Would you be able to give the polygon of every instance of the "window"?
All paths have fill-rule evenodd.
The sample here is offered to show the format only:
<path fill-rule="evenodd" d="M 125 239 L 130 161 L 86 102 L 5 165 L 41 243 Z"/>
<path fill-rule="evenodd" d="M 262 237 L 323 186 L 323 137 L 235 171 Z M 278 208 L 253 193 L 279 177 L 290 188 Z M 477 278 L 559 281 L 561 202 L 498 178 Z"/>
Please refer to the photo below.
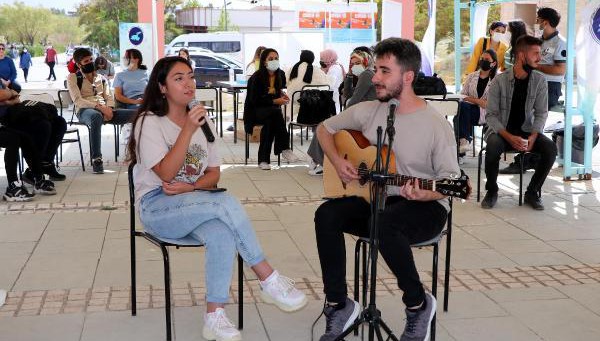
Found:
<path fill-rule="evenodd" d="M 239 52 L 241 49 L 240 42 L 238 41 L 229 41 L 227 42 L 213 42 L 212 44 L 212 48 L 211 50 L 216 53 L 226 53 Z"/>
<path fill-rule="evenodd" d="M 191 47 L 198 47 L 210 50 L 212 50 L 211 47 L 211 43 L 209 42 L 189 42 L 188 46 Z"/>
<path fill-rule="evenodd" d="M 191 56 L 191 57 L 194 61 L 196 63 L 196 67 L 207 68 L 211 68 L 222 69 L 227 68 L 224 63 L 221 62 L 211 57 L 205 56 Z"/>
<path fill-rule="evenodd" d="M 178 42 L 174 44 L 173 47 L 182 47 L 184 46 L 184 42 Z"/>

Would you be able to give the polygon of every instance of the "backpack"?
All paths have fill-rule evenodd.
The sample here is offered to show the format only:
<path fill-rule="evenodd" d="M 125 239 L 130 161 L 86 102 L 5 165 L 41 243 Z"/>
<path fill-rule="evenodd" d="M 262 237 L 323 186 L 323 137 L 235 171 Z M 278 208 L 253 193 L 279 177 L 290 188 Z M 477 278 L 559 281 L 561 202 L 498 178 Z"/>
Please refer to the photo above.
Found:
<path fill-rule="evenodd" d="M 75 72 L 77 80 L 77 85 L 79 89 L 80 90 L 81 90 L 84 78 L 84 76 L 79 70 Z M 104 88 L 106 85 L 106 80 L 103 76 L 102 79 L 102 83 Z M 65 88 L 67 88 L 67 80 L 63 81 L 65 82 Z"/>
<path fill-rule="evenodd" d="M 317 124 L 330 117 L 336 114 L 335 103 L 333 99 L 333 91 L 327 90 L 309 89 L 311 90 L 303 90 L 298 101 L 300 105 L 297 120 L 298 123 L 305 124 Z"/>
<path fill-rule="evenodd" d="M 413 86 L 415 94 L 420 96 L 435 95 L 443 95 L 445 100 L 447 93 L 446 86 L 443 80 L 438 77 L 436 73 L 431 76 L 426 76 L 421 72 L 419 72 Z"/>

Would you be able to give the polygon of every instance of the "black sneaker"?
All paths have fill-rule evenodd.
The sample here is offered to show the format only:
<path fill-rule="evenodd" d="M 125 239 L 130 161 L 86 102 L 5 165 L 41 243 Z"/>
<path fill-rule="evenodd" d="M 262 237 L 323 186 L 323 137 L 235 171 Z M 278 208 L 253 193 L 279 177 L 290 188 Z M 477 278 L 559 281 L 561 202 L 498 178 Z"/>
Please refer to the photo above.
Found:
<path fill-rule="evenodd" d="M 93 172 L 95 174 L 103 174 L 104 172 L 103 163 L 102 158 L 96 158 L 92 160 Z"/>
<path fill-rule="evenodd" d="M 53 181 L 63 181 L 67 178 L 64 174 L 58 173 L 58 172 L 54 164 L 55 163 L 43 163 L 42 166 L 43 173 L 49 176 L 49 179 Z"/>
<path fill-rule="evenodd" d="M 436 300 L 430 293 L 426 293 L 424 304 L 425 305 L 416 311 L 412 311 L 408 309 L 405 309 L 406 317 L 406 323 L 404 331 L 399 341 L 418 341 L 429 340 L 431 329 L 431 322 L 436 312 Z"/>
<path fill-rule="evenodd" d="M 234 131 L 234 127 L 235 126 L 231 125 L 225 129 L 228 131 Z"/>
<path fill-rule="evenodd" d="M 497 201 L 498 197 L 497 192 L 495 192 L 487 191 L 481 203 L 481 207 L 486 209 L 490 209 L 494 207 Z"/>
<path fill-rule="evenodd" d="M 327 305 L 324 309 L 324 314 L 326 318 L 326 332 L 320 337 L 319 341 L 333 341 L 353 324 L 360 312 L 360 307 L 359 303 L 348 298 L 346 298 L 345 306 L 339 309 L 335 306 Z"/>
<path fill-rule="evenodd" d="M 36 184 L 35 183 L 35 178 L 33 173 L 30 168 L 27 168 L 23 173 L 21 177 L 21 180 L 26 183 L 32 185 Z"/>
<path fill-rule="evenodd" d="M 24 202 L 31 201 L 35 195 L 28 192 L 25 186 L 24 187 L 20 181 L 16 181 L 9 184 L 3 197 L 4 200 L 10 202 Z"/>
<path fill-rule="evenodd" d="M 53 182 L 48 180 L 42 179 L 35 181 L 34 188 L 34 193 L 38 193 L 46 195 L 54 195 L 56 194 L 56 190 Z"/>
<path fill-rule="evenodd" d="M 504 168 L 499 170 L 499 174 L 520 174 L 521 170 L 521 168 L 520 163 L 511 162 L 506 168 Z"/>
<path fill-rule="evenodd" d="M 544 210 L 544 206 L 541 197 L 541 193 L 536 191 L 526 191 L 524 197 L 524 203 L 527 204 L 536 210 Z"/>

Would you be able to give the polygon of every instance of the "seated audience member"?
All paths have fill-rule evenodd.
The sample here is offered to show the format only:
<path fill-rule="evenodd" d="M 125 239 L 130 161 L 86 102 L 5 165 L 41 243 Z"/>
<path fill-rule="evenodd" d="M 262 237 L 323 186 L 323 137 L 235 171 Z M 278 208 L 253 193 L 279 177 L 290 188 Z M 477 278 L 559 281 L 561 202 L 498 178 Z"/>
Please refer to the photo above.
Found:
<path fill-rule="evenodd" d="M 99 56 L 94 62 L 96 68 L 96 72 L 101 75 L 105 77 L 108 81 L 110 86 L 115 76 L 115 71 L 113 63 L 112 63 L 103 56 Z M 74 69 L 73 73 L 77 71 L 75 70 Z"/>
<path fill-rule="evenodd" d="M 178 52 L 178 56 L 183 58 L 187 60 L 190 63 L 192 70 L 195 70 L 195 61 L 190 57 L 189 52 L 186 48 L 181 48 Z"/>
<path fill-rule="evenodd" d="M 248 80 L 259 68 L 260 64 L 260 57 L 262 53 L 266 48 L 267 47 L 262 46 L 258 46 L 255 51 L 255 53 L 252 60 L 248 63 L 245 70 L 245 74 Z"/>
<path fill-rule="evenodd" d="M 279 67 L 279 56 L 277 51 L 271 48 L 266 48 L 261 55 L 259 68 L 248 81 L 248 90 L 244 106 L 244 124 L 246 133 L 252 134 L 254 125 L 262 125 L 258 155 L 259 169 L 270 170 L 270 160 L 271 148 L 274 143 L 274 153 L 281 156 L 290 163 L 299 160 L 289 147 L 289 137 L 281 106 L 289 103 L 289 98 L 282 90 L 286 85 L 285 73 Z"/>
<path fill-rule="evenodd" d="M 291 98 L 296 91 L 301 91 L 304 86 L 313 84 L 318 85 L 330 85 L 329 80 L 323 71 L 318 68 L 314 68 L 313 64 L 315 57 L 313 52 L 309 50 L 302 50 L 300 56 L 300 61 L 295 64 L 286 74 L 287 94 Z M 292 105 L 295 117 L 297 118 L 299 107 L 298 99 L 300 98 L 300 93 L 297 93 L 294 98 L 294 103 L 287 106 L 287 117 L 291 117 Z"/>
<path fill-rule="evenodd" d="M 224 308 L 229 299 L 232 274 L 237 252 L 257 276 L 263 301 L 275 305 L 283 311 L 292 312 L 302 309 L 308 302 L 304 293 L 295 288 L 293 281 L 275 271 L 266 259 L 244 208 L 234 197 L 226 192 L 212 193 L 204 189 L 215 188 L 220 181 L 220 159 L 216 142 L 208 142 L 200 127 L 203 123 L 213 126 L 207 118 L 207 112 L 201 104 L 188 111 L 187 104 L 194 99 L 196 85 L 193 73 L 188 62 L 181 57 L 167 57 L 159 60 L 153 68 L 143 101 L 134 121 L 134 131 L 128 147 L 128 159 L 135 162 L 134 175 L 136 198 L 136 207 L 145 230 L 161 238 L 177 238 L 188 237 L 206 245 L 205 269 L 206 297 L 206 313 L 204 317 L 203 337 L 208 340 L 241 340 L 240 332 L 228 318 Z"/>
<path fill-rule="evenodd" d="M 485 121 L 488 91 L 491 82 L 495 76 L 497 71 L 497 57 L 494 50 L 487 50 L 482 53 L 479 65 L 478 70 L 468 75 L 466 80 L 463 85 L 461 94 L 465 96 L 460 103 L 460 115 L 456 115 L 453 120 L 456 133 L 459 140 L 459 152 L 463 155 L 471 148 L 470 144 L 472 140 L 472 127 L 476 125 L 483 125 Z"/>
<path fill-rule="evenodd" d="M 125 70 L 117 74 L 114 81 L 114 94 L 115 98 L 120 104 L 120 106 L 129 109 L 137 109 L 142 102 L 145 89 L 147 85 L 148 81 L 147 66 L 142 64 L 143 60 L 141 52 L 136 49 L 127 49 L 123 61 L 123 66 Z"/>
<path fill-rule="evenodd" d="M 343 82 L 345 75 L 345 71 L 342 65 L 338 61 L 338 56 L 335 50 L 330 49 L 326 49 L 320 53 L 320 63 L 321 69 L 327 76 L 334 92 L 333 97 L 336 104 L 336 113 L 339 113 L 340 109 L 340 98 L 339 87 Z"/>
<path fill-rule="evenodd" d="M 8 127 L 12 129 L 26 134 L 32 140 L 41 161 L 43 173 L 49 175 L 50 179 L 54 181 L 62 181 L 66 179 L 65 175 L 58 172 L 54 163 L 56 154 L 61 143 L 67 128 L 66 120 L 58 114 L 57 108 L 53 105 L 41 102 L 33 101 L 25 101 L 21 102 L 17 92 L 9 89 L 2 89 L 0 85 L 0 89 L 9 99 L 0 104 L 5 107 L 5 113 L 0 119 L 0 124 Z M 36 183 L 31 169 L 26 169 L 23 175 L 23 180 L 32 184 Z"/>
<path fill-rule="evenodd" d="M 21 87 L 16 80 L 17 76 L 17 71 L 13 59 L 6 55 L 6 45 L 0 42 L 0 81 L 2 85 L 6 88 L 15 90 L 17 92 L 21 92 Z"/>
<path fill-rule="evenodd" d="M 27 188 L 18 179 L 17 172 L 19 153 L 19 148 L 22 150 L 23 156 L 30 168 L 29 172 L 32 178 L 33 192 L 48 195 L 56 194 L 54 183 L 44 178 L 42 166 L 37 148 L 29 135 L 21 131 L 4 126 L 0 123 L 0 147 L 5 148 L 4 154 L 5 168 L 8 185 L 4 195 L 3 199 L 10 202 L 19 202 L 32 200 L 34 194 L 28 192 Z M 12 90 L 0 89 L 0 121 L 4 121 L 5 116 L 8 116 L 8 106 L 19 104 L 18 95 Z"/>
<path fill-rule="evenodd" d="M 542 186 L 554 163 L 557 153 L 557 147 L 550 139 L 543 135 L 543 129 L 548 115 L 547 82 L 542 74 L 534 70 L 541 59 L 541 52 L 542 40 L 526 35 L 519 38 L 516 43 L 515 50 L 517 61 L 527 72 L 525 78 L 518 78 L 514 72 L 514 68 L 506 72 L 496 76 L 489 89 L 487 106 L 486 121 L 489 128 L 485 136 L 487 144 L 485 161 L 486 185 L 487 192 L 481 204 L 482 208 L 493 208 L 497 201 L 498 193 L 497 178 L 501 154 L 508 150 L 514 150 L 522 152 L 531 152 L 539 154 L 540 158 L 524 196 L 524 202 L 537 210 L 544 210 L 541 194 Z"/>
<path fill-rule="evenodd" d="M 134 115 L 136 111 L 127 109 L 114 109 L 114 100 L 112 94 L 105 78 L 96 73 L 91 51 L 85 48 L 79 48 L 74 51 L 73 57 L 79 69 L 76 73 L 69 74 L 67 80 L 67 86 L 71 97 L 77 110 L 76 114 L 80 122 L 85 123 L 90 129 L 91 156 L 93 169 L 93 174 L 103 174 L 104 170 L 101 149 L 101 130 L 104 122 L 108 122 L 121 125 L 129 122 Z"/>
<path fill-rule="evenodd" d="M 344 80 L 343 94 L 345 99 L 345 109 L 357 103 L 376 99 L 375 88 L 372 81 L 372 78 L 374 74 L 374 65 L 372 55 L 367 52 L 360 50 L 354 50 L 350 59 L 349 71 Z"/>
<path fill-rule="evenodd" d="M 477 68 L 482 53 L 486 50 L 491 49 L 496 52 L 498 59 L 498 68 L 501 72 L 505 70 L 505 54 L 509 46 L 504 42 L 506 35 L 506 24 L 499 21 L 491 23 L 489 30 L 489 37 L 483 37 L 478 40 L 474 47 L 469 63 L 466 69 L 467 74 L 474 72 Z"/>

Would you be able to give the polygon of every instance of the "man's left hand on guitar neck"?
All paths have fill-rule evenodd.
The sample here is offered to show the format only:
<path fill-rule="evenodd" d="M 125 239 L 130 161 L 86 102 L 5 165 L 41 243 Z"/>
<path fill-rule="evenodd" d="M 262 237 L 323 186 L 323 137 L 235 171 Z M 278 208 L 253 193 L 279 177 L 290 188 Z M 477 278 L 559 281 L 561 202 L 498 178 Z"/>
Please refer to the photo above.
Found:
<path fill-rule="evenodd" d="M 413 179 L 414 180 L 407 181 L 404 185 L 400 187 L 400 195 L 404 197 L 409 200 L 422 201 L 430 201 L 442 199 L 446 197 L 442 194 L 435 191 L 427 190 L 420 188 L 419 182 Z"/>

